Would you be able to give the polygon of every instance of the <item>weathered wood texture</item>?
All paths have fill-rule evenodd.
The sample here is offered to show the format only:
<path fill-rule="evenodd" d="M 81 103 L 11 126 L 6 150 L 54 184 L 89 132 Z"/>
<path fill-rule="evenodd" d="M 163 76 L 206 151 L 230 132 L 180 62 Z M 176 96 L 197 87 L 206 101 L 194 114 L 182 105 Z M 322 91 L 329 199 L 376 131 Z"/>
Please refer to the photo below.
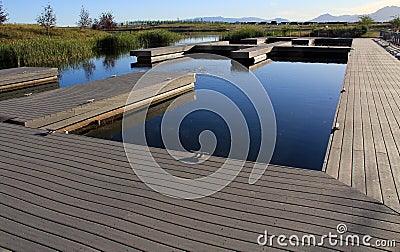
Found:
<path fill-rule="evenodd" d="M 334 124 L 339 123 L 340 130 L 334 132 L 330 140 L 324 166 L 326 173 L 346 184 L 385 204 L 400 213 L 399 197 L 400 193 L 400 95 L 400 62 L 375 43 L 370 39 L 355 39 L 353 43 L 354 48 L 349 58 L 343 86 L 346 91 L 341 94 Z"/>
<path fill-rule="evenodd" d="M 306 250 L 329 251 L 347 250 L 347 247 L 332 247 L 327 243 L 319 248 L 299 247 L 281 247 L 275 242 L 273 247 L 261 247 L 257 245 L 257 237 L 266 230 L 270 235 L 299 235 L 312 234 L 317 236 L 326 235 L 330 232 L 336 233 L 336 227 L 340 222 L 348 225 L 348 234 L 370 235 L 376 239 L 393 239 L 399 242 L 400 232 L 400 216 L 396 212 L 321 172 L 286 167 L 270 166 L 262 178 L 254 185 L 248 184 L 248 178 L 252 167 L 252 163 L 247 163 L 237 178 L 227 187 L 212 196 L 195 200 L 181 200 L 169 198 L 150 189 L 134 173 L 127 160 L 122 143 L 73 135 L 57 134 L 46 135 L 40 130 L 0 122 L 0 247 L 14 251 L 80 250 L 123 251 L 220 251 L 224 250 L 247 251 L 302 251 Z M 186 178 L 203 177 L 219 168 L 224 159 L 213 157 L 202 165 L 186 165 L 171 159 L 165 150 L 151 149 L 153 157 L 171 174 Z M 150 164 L 144 155 L 133 162 L 136 170 Z M 371 247 L 350 247 L 354 251 L 379 250 Z M 144 146 L 132 146 L 128 151 L 144 152 Z M 394 251 L 395 247 L 385 249 Z"/>
<path fill-rule="evenodd" d="M 20 68 L 16 68 L 0 70 L 0 92 L 4 92 L 18 89 L 30 86 L 33 86 L 57 81 L 58 75 L 58 69 L 56 68 L 27 67 L 22 67 Z"/>

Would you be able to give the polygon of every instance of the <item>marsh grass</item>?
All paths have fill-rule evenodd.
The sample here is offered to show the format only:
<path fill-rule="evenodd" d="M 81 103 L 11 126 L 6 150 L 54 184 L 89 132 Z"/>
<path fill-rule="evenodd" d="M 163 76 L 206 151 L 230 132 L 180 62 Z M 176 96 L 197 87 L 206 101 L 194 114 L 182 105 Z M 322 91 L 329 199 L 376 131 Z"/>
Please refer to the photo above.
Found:
<path fill-rule="evenodd" d="M 34 66 L 60 66 L 65 63 L 70 63 L 79 61 L 93 56 L 93 43 L 90 41 L 74 39 L 68 39 L 64 40 L 62 39 L 40 38 L 41 39 L 27 40 L 28 39 L 16 40 L 0 46 L 0 59 L 2 68 L 9 67 Z"/>
<path fill-rule="evenodd" d="M 179 40 L 181 36 L 172 32 L 155 30 L 151 31 L 139 32 L 131 34 L 122 32 L 114 34 L 107 33 L 102 31 L 82 30 L 75 28 L 58 28 L 52 29 L 50 38 L 44 29 L 36 25 L 6 25 L 0 27 L 0 68 L 31 66 L 59 67 L 76 64 L 87 59 L 104 55 L 115 55 L 125 53 L 130 50 L 139 48 L 166 45 Z"/>

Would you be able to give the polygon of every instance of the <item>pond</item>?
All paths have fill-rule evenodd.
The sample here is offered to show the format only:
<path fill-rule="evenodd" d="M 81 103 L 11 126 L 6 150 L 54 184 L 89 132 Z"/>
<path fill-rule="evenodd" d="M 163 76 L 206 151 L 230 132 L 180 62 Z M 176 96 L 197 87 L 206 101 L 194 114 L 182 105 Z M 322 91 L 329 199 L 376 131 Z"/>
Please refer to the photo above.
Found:
<path fill-rule="evenodd" d="M 332 64 L 289 62 L 272 62 L 259 68 L 253 72 L 269 95 L 275 113 L 277 129 L 276 144 L 271 163 L 317 170 L 321 170 L 334 117 L 346 68 L 346 64 Z M 251 102 L 234 85 L 222 78 L 205 74 L 198 74 L 194 93 L 187 94 L 183 101 L 167 112 L 163 113 L 170 102 L 158 105 L 149 110 L 149 118 L 144 125 L 131 125 L 128 130 L 133 132 L 145 127 L 147 145 L 154 147 L 165 148 L 160 131 L 163 126 L 172 135 L 176 127 L 161 124 L 167 115 L 170 121 L 177 121 L 181 119 L 183 111 L 199 109 L 187 115 L 182 121 L 179 127 L 179 136 L 181 143 L 186 150 L 200 150 L 199 135 L 205 131 L 210 131 L 214 133 L 217 143 L 212 154 L 216 156 L 227 157 L 231 146 L 231 138 L 229 128 L 225 121 L 215 113 L 201 109 L 214 102 L 220 107 L 223 113 L 231 113 L 229 106 L 221 101 L 213 101 L 201 90 L 211 90 L 222 94 L 232 100 L 244 115 L 248 128 L 250 140 L 250 148 L 246 159 L 252 161 L 256 160 L 260 147 L 260 124 Z M 248 74 L 232 67 L 232 60 L 191 59 L 194 66 L 209 66 L 224 74 L 232 75 L 234 79 L 240 78 L 241 74 Z M 86 134 L 88 136 L 103 138 L 122 142 L 121 119 L 110 125 L 101 127 Z"/>

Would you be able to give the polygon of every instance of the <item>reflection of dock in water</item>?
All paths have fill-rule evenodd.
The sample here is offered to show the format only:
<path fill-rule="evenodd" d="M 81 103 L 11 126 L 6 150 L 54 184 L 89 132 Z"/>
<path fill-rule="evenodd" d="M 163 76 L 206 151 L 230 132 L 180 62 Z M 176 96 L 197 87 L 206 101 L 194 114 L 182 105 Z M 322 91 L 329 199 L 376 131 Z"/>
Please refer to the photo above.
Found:
<path fill-rule="evenodd" d="M 53 82 L 49 83 L 41 84 L 39 85 L 30 87 L 26 87 L 19 89 L 2 92 L 0 92 L 0 101 L 5 100 L 27 96 L 47 91 L 58 89 L 60 88 L 60 83 L 58 82 Z"/>

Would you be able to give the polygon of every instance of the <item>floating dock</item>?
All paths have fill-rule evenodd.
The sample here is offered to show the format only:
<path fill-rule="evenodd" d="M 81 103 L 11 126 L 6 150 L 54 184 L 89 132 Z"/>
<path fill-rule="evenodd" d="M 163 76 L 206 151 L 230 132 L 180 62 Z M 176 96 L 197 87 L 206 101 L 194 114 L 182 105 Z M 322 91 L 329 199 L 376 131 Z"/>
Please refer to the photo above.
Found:
<path fill-rule="evenodd" d="M 67 88 L 41 93 L 26 97 L 4 101 L 0 102 L 0 116 L 7 118 L 9 123 L 13 123 L 35 128 L 44 128 L 53 131 L 72 131 L 114 116 L 122 114 L 126 109 L 131 110 L 138 109 L 151 103 L 152 104 L 166 100 L 194 89 L 195 75 L 191 74 L 167 73 L 160 73 L 152 72 L 147 74 L 146 83 L 141 82 L 144 87 L 132 93 L 129 104 L 127 104 L 127 100 L 134 86 L 144 74 L 144 72 L 139 72 L 87 83 Z M 159 90 L 157 94 L 153 96 L 154 90 Z"/>
<path fill-rule="evenodd" d="M 58 68 L 26 67 L 19 68 L 14 68 L 10 69 L 0 70 L 0 93 L 29 87 L 51 83 L 57 82 L 58 78 Z"/>
<path fill-rule="evenodd" d="M 181 57 L 186 53 L 193 49 L 195 46 L 220 45 L 227 45 L 230 43 L 227 41 L 223 41 L 219 42 L 214 42 L 195 44 L 185 45 L 171 46 L 161 47 L 146 49 L 134 50 L 130 52 L 130 55 L 137 57 L 137 64 L 133 65 L 139 67 L 146 66 L 163 61 L 170 59 L 175 59 Z"/>
<path fill-rule="evenodd" d="M 331 58 L 336 57 L 347 61 L 347 56 L 351 49 L 351 39 L 341 38 L 334 39 L 328 38 L 306 38 L 284 37 L 262 37 L 260 38 L 253 38 L 243 39 L 238 43 L 230 43 L 226 41 L 179 46 L 173 46 L 158 48 L 154 48 L 135 50 L 131 51 L 131 56 L 137 56 L 137 63 L 132 64 L 133 67 L 153 66 L 153 64 L 170 59 L 174 59 L 195 53 L 205 53 L 222 55 L 238 61 L 243 64 L 249 67 L 260 62 L 276 57 L 302 57 L 305 59 L 318 59 L 323 53 L 324 57 Z"/>

